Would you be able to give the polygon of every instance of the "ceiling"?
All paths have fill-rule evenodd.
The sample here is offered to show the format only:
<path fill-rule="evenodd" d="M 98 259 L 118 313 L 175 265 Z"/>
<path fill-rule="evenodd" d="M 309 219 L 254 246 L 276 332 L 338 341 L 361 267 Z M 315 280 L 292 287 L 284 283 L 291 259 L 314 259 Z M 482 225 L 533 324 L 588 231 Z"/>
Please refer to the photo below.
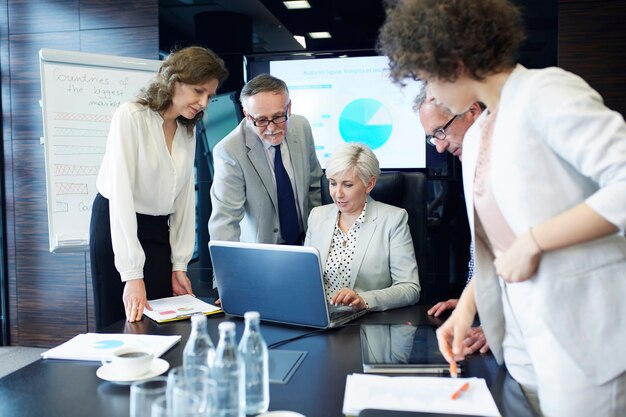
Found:
<path fill-rule="evenodd" d="M 384 19 L 383 0 L 308 0 L 312 8 L 300 10 L 288 10 L 281 0 L 159 0 L 161 48 L 166 51 L 175 45 L 201 43 L 221 53 L 237 53 L 242 54 L 293 51 L 304 50 L 295 40 L 292 35 L 303 35 L 306 39 L 308 51 L 332 51 L 374 48 L 378 30 Z M 527 40 L 520 52 L 520 61 L 528 67 L 542 67 L 556 64 L 557 46 L 558 0 L 512 0 L 523 6 L 527 35 Z M 229 42 L 243 32 L 246 38 L 246 28 L 251 22 L 251 33 L 247 42 L 237 50 L 220 50 L 221 45 Z M 313 31 L 329 31 L 332 35 L 331 39 L 312 39 L 306 34 Z M 246 20 L 239 23 L 224 18 L 224 13 L 230 13 L 236 16 L 244 15 Z M 201 26 L 197 28 L 195 15 L 209 13 Z"/>
<path fill-rule="evenodd" d="M 306 37 L 307 49 L 311 51 L 325 50 L 370 49 L 374 47 L 378 29 L 382 23 L 384 16 L 382 0 L 309 0 L 312 8 L 301 10 L 288 10 L 280 0 L 159 0 L 161 31 L 169 32 L 166 37 L 172 36 L 183 42 L 193 42 L 197 36 L 194 15 L 206 12 L 232 12 L 252 17 L 252 51 L 239 52 L 261 52 L 292 51 L 304 49 L 292 36 L 301 35 Z M 306 36 L 308 32 L 327 31 L 332 34 L 333 38 L 316 40 Z M 238 29 L 235 27 L 224 27 L 225 36 Z M 216 25 L 221 24 L 217 18 Z"/>

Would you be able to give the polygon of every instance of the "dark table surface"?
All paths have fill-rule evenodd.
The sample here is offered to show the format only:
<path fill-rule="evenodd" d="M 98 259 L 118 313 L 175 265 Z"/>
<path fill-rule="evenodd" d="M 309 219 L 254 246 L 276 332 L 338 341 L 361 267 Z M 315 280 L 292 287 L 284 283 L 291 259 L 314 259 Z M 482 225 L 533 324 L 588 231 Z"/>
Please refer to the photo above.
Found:
<path fill-rule="evenodd" d="M 362 372 L 360 352 L 359 324 L 440 324 L 438 320 L 427 316 L 425 306 L 413 306 L 386 312 L 368 314 L 344 327 L 323 332 L 285 344 L 278 349 L 299 350 L 309 352 L 287 384 L 270 384 L 270 410 L 290 410 L 299 412 L 308 417 L 323 417 L 342 416 L 343 399 L 347 374 Z M 129 416 L 129 387 L 100 380 L 95 373 L 100 364 L 95 362 L 73 361 L 48 359 L 37 361 L 0 379 L 0 416 L 26 416 L 101 417 Z M 485 378 L 502 416 L 530 417 L 534 415 L 519 386 L 503 367 L 498 366 L 491 354 L 470 356 L 465 362 L 463 375 Z M 190 331 L 190 320 L 158 324 L 144 317 L 143 321 L 135 323 L 119 322 L 105 329 L 109 333 L 128 333 L 174 335 L 182 335 L 181 341 L 162 356 L 173 367 L 182 365 L 182 352 Z M 268 344 L 306 333 L 312 329 L 263 323 L 262 332 Z M 238 340 L 243 332 L 243 319 L 221 315 L 208 317 L 209 332 L 215 343 L 218 339 L 218 323 L 227 319 L 235 320 Z"/>

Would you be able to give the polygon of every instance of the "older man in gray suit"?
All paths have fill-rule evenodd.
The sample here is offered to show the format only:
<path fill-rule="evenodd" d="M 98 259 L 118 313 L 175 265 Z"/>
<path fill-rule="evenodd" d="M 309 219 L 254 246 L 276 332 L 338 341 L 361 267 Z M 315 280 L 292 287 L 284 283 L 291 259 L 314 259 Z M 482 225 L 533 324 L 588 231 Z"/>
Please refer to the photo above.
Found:
<path fill-rule="evenodd" d="M 306 230 L 306 221 L 312 208 L 321 204 L 320 180 L 322 171 L 316 155 L 310 124 L 304 117 L 291 114 L 291 103 L 287 86 L 283 81 L 268 74 L 262 74 L 249 81 L 242 90 L 240 97 L 245 117 L 238 126 L 221 141 L 214 149 L 215 174 L 211 191 L 212 212 L 208 225 L 211 239 L 263 243 L 301 244 Z"/>

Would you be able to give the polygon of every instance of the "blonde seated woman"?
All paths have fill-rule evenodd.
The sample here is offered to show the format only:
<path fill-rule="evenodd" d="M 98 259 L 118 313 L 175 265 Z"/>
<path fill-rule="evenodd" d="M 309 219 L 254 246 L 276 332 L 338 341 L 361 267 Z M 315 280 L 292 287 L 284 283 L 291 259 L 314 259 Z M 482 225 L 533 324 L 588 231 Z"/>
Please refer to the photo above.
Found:
<path fill-rule="evenodd" d="M 368 195 L 374 187 L 380 172 L 378 160 L 369 147 L 360 143 L 350 143 L 337 148 L 326 165 L 326 174 L 329 184 L 329 191 L 334 203 L 314 208 L 309 215 L 305 246 L 312 246 L 318 249 L 324 270 L 324 281 L 327 299 L 330 303 L 375 311 L 381 311 L 414 304 L 419 300 L 420 286 L 414 248 L 408 225 L 408 215 L 404 209 L 375 201 Z"/>

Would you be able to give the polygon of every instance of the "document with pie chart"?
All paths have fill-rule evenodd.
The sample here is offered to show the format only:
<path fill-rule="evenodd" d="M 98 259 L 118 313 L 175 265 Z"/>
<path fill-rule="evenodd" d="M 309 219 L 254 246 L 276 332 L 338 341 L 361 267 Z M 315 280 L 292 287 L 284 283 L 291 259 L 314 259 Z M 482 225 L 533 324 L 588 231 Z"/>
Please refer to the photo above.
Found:
<path fill-rule="evenodd" d="M 61 359 L 95 361 L 101 361 L 111 357 L 112 352 L 123 347 L 137 347 L 154 353 L 154 357 L 159 357 L 180 341 L 181 335 L 170 336 L 135 334 L 118 334 L 84 333 L 76 336 L 68 341 L 41 354 L 44 359 Z"/>
<path fill-rule="evenodd" d="M 367 144 L 376 154 L 382 168 L 396 169 L 425 168 L 425 158 L 424 131 L 413 108 L 414 99 L 422 87 L 418 82 L 409 83 L 403 89 L 389 80 L 387 58 L 382 56 L 325 58 L 276 61 L 270 62 L 270 73 L 286 82 L 289 88 L 292 105 L 291 113 L 305 116 L 311 124 L 318 159 L 323 167 L 338 145 L 348 142 L 361 142 Z"/>

